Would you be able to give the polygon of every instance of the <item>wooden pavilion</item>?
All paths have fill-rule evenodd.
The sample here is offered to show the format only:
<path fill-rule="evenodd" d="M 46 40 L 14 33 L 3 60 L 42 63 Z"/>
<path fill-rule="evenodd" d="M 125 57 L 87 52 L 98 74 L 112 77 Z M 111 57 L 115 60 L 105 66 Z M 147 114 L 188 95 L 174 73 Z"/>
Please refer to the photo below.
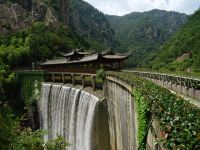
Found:
<path fill-rule="evenodd" d="M 45 62 L 41 63 L 41 68 L 46 71 L 57 72 L 77 72 L 92 73 L 96 73 L 96 70 L 100 69 L 117 71 L 121 70 L 123 64 L 124 63 L 122 62 L 130 56 L 130 54 L 119 54 L 112 52 L 114 51 L 109 50 L 99 53 L 89 53 L 79 49 L 77 49 L 65 54 L 61 54 L 63 55 L 62 58 L 52 60 L 48 60 Z"/>

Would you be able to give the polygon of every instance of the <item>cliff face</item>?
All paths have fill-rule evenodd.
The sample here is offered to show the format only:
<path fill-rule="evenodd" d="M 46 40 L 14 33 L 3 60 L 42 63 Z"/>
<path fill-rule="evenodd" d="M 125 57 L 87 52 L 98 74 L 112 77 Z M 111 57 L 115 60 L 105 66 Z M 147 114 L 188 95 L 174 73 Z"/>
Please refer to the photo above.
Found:
<path fill-rule="evenodd" d="M 8 5 L 3 3 L 4 4 L 0 4 L 0 26 L 1 24 L 0 28 L 0 32 L 4 32 L 3 33 L 7 31 L 8 30 L 13 29 L 17 30 L 16 29 L 22 28 L 26 26 L 29 20 L 27 16 L 26 10 L 21 7 L 20 5 L 16 4 L 12 4 Z"/>
<path fill-rule="evenodd" d="M 37 1 L 29 0 L 27 1 L 25 0 L 21 1 L 16 1 L 12 3 L 7 2 L 5 1 L 1 1 L 0 6 L 0 26 L 1 24 L 0 32 L 6 32 L 7 30 L 11 30 L 15 31 L 23 28 L 28 26 L 29 25 L 33 22 L 38 21 L 45 22 L 48 24 L 54 24 L 58 23 L 58 19 L 56 15 L 55 14 L 55 10 L 51 7 L 44 3 L 36 0 Z"/>

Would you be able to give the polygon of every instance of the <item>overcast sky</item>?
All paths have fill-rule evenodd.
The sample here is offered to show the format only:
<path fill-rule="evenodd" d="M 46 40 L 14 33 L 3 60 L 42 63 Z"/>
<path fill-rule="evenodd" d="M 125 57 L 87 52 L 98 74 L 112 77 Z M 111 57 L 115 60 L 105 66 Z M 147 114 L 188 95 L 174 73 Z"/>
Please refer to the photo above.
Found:
<path fill-rule="evenodd" d="M 115 15 L 122 15 L 133 12 L 141 12 L 150 10 L 155 9 L 170 10 L 177 11 L 182 13 L 191 14 L 200 7 L 200 0 L 84 0 L 86 1 L 93 5 L 93 6 L 101 11 L 106 14 Z"/>

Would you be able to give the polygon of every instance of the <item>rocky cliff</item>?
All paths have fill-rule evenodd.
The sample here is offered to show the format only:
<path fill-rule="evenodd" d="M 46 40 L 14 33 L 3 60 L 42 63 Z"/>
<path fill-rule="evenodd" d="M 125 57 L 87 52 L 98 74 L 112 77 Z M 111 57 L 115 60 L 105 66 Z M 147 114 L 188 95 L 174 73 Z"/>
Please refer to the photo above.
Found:
<path fill-rule="evenodd" d="M 9 30 L 11 30 L 15 31 L 26 27 L 30 25 L 34 22 L 36 21 L 45 22 L 48 24 L 50 24 L 54 25 L 58 23 L 58 17 L 56 16 L 55 9 L 46 3 L 43 2 L 38 0 L 35 1 L 31 0 L 25 1 L 27 0 L 20 0 L 22 1 L 17 0 L 12 2 L 13 3 L 6 1 L 2 0 L 0 4 L 0 26 L 1 24 L 0 32 L 5 32 Z"/>

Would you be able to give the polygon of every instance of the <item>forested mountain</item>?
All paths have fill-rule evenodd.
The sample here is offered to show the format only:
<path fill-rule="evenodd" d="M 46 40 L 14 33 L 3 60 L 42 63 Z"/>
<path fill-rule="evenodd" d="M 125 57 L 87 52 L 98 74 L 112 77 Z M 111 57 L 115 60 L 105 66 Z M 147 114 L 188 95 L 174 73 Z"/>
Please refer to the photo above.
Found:
<path fill-rule="evenodd" d="M 128 14 L 124 16 L 112 16 L 106 15 L 107 18 L 115 32 L 115 36 L 118 43 L 117 48 L 121 51 L 127 51 L 131 50 L 133 51 L 133 55 L 131 59 L 129 61 L 129 65 L 132 66 L 141 66 L 146 63 L 145 58 L 147 58 L 151 52 L 156 50 L 162 44 L 166 41 L 186 22 L 187 18 L 186 14 L 182 14 L 175 12 L 159 10 L 155 9 L 150 11 L 141 13 L 135 12 Z"/>
<path fill-rule="evenodd" d="M 103 13 L 96 9 L 88 3 L 81 0 L 71 0 L 69 18 L 69 22 L 70 24 L 73 28 L 76 33 L 84 38 L 89 44 L 95 47 L 99 47 L 99 49 L 103 49 L 103 47 L 113 47 L 114 45 L 114 32 L 111 27 L 109 23 Z"/>
<path fill-rule="evenodd" d="M 81 0 L 51 0 L 47 1 L 43 0 L 0 0 L 0 55 L 3 62 L 13 67 L 24 65 L 30 66 L 31 62 L 35 62 L 53 57 L 58 55 L 60 51 L 67 51 L 74 48 L 81 47 L 87 49 L 98 50 L 102 50 L 106 48 L 114 46 L 114 33 L 110 26 L 103 13 L 102 13 L 87 3 Z"/>
<path fill-rule="evenodd" d="M 178 32 L 168 41 L 159 49 L 159 51 L 154 54 L 151 58 L 152 60 L 149 66 L 153 68 L 154 69 L 165 69 L 175 71 L 175 70 L 180 71 L 189 71 L 187 72 L 196 71 L 200 71 L 200 10 L 197 10 L 194 15 L 190 16 L 188 21 L 180 31 Z"/>

